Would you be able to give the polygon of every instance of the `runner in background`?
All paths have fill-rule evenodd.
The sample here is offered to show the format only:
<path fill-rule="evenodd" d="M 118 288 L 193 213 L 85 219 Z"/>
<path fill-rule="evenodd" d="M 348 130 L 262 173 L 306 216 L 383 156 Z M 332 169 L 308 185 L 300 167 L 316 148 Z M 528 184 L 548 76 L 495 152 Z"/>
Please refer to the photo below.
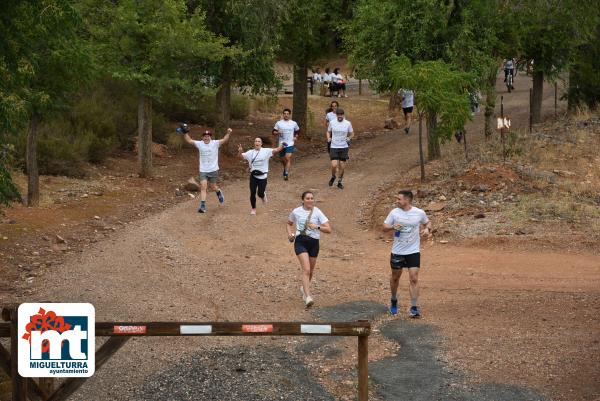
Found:
<path fill-rule="evenodd" d="M 423 210 L 412 206 L 413 194 L 408 190 L 403 190 L 398 193 L 396 201 L 398 207 L 394 208 L 385 219 L 383 226 L 383 232 L 394 230 L 394 240 L 390 259 L 390 263 L 392 271 L 390 279 L 391 299 L 390 313 L 395 316 L 398 312 L 397 299 L 397 291 L 403 268 L 408 270 L 410 283 L 409 290 L 411 301 L 409 312 L 409 317 L 419 317 L 421 313 L 417 305 L 419 292 L 418 283 L 418 274 L 420 267 L 420 235 L 431 236 L 431 223 Z M 421 226 L 425 226 L 423 230 L 419 231 Z"/>
<path fill-rule="evenodd" d="M 262 138 L 258 137 L 254 141 L 254 148 L 244 153 L 241 144 L 238 145 L 238 155 L 249 163 L 250 179 L 249 185 L 250 189 L 251 216 L 256 214 L 256 198 L 257 194 L 264 204 L 268 201 L 266 192 L 268 171 L 269 167 L 269 161 L 272 156 L 284 149 L 286 144 L 282 143 L 278 148 L 262 148 L 263 142 Z"/>
<path fill-rule="evenodd" d="M 338 179 L 338 189 L 344 189 L 343 180 L 346 161 L 349 159 L 349 144 L 354 135 L 352 124 L 344 116 L 344 110 L 337 107 L 336 114 L 336 119 L 330 122 L 326 133 L 328 143 L 330 143 L 330 149 L 331 171 L 332 175 L 328 185 L 332 187 L 336 179 Z"/>
<path fill-rule="evenodd" d="M 224 195 L 217 183 L 218 179 L 219 166 L 218 165 L 219 147 L 227 143 L 231 135 L 232 129 L 228 128 L 227 133 L 221 140 L 213 140 L 211 132 L 207 130 L 203 134 L 201 142 L 194 140 L 190 137 L 188 132 L 184 132 L 184 139 L 187 143 L 196 147 L 199 151 L 199 174 L 198 179 L 200 183 L 200 206 L 198 210 L 199 213 L 206 213 L 206 196 L 208 187 L 215 192 L 220 205 L 224 205 Z"/>
<path fill-rule="evenodd" d="M 328 219 L 315 204 L 314 194 L 310 191 L 306 191 L 301 195 L 302 202 L 302 206 L 296 208 L 290 213 L 286 227 L 288 236 L 288 240 L 294 244 L 295 253 L 299 259 L 302 275 L 302 285 L 300 289 L 304 303 L 307 308 L 313 305 L 314 301 L 310 288 L 310 283 L 313 277 L 319 251 L 319 245 L 320 233 L 331 233 L 332 230 Z"/>
<path fill-rule="evenodd" d="M 278 154 L 281 160 L 283 167 L 283 178 L 287 181 L 289 177 L 292 155 L 295 150 L 295 141 L 298 137 L 300 128 L 296 122 L 291 119 L 291 110 L 288 108 L 284 108 L 282 115 L 282 119 L 277 122 L 274 127 L 274 131 L 279 138 L 279 145 L 285 142 L 288 145 Z"/>
<path fill-rule="evenodd" d="M 339 104 L 337 101 L 332 101 L 329 107 L 326 111 L 325 116 L 325 127 L 329 127 L 329 123 L 337 118 L 336 113 L 337 108 L 338 110 Z M 330 151 L 330 146 L 331 144 L 329 140 L 327 142 L 327 152 L 329 155 Z"/>
<path fill-rule="evenodd" d="M 412 116 L 414 105 L 414 93 L 412 90 L 402 89 L 402 108 L 404 116 L 405 122 L 405 126 L 404 130 L 406 134 L 409 134 L 410 128 L 412 121 Z"/>

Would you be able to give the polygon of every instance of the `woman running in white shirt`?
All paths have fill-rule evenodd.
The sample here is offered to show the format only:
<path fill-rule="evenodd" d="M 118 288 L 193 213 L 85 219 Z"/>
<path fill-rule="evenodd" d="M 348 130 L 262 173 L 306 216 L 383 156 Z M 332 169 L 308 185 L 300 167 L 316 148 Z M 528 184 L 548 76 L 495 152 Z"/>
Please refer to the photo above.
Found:
<path fill-rule="evenodd" d="M 313 277 L 319 251 L 319 243 L 320 233 L 331 233 L 332 229 L 328 219 L 321 211 L 320 209 L 314 206 L 315 201 L 314 194 L 310 191 L 306 191 L 301 196 L 302 202 L 302 206 L 296 208 L 290 213 L 286 227 L 289 241 L 294 243 L 294 249 L 300 263 L 302 274 L 302 285 L 300 289 L 306 308 L 312 306 L 314 302 L 310 289 L 310 283 Z"/>
<path fill-rule="evenodd" d="M 262 138 L 258 137 L 254 141 L 254 148 L 244 153 L 241 144 L 238 145 L 238 155 L 249 163 L 250 177 L 250 193 L 251 215 L 256 215 L 256 194 L 265 204 L 267 201 L 266 191 L 267 183 L 267 177 L 269 166 L 269 159 L 282 150 L 287 143 L 283 143 L 277 148 L 262 148 L 263 142 Z"/>

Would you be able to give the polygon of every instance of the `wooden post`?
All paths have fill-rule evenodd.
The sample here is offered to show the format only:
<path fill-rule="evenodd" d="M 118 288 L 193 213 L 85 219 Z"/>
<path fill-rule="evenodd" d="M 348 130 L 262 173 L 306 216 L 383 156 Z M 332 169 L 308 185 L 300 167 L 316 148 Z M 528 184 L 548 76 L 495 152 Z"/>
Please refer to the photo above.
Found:
<path fill-rule="evenodd" d="M 359 78 L 359 82 L 358 91 L 359 96 L 362 95 L 362 79 Z"/>
<path fill-rule="evenodd" d="M 533 97 L 532 88 L 530 88 L 529 95 L 529 133 L 533 132 L 532 131 L 532 124 L 533 116 L 532 101 Z"/>
<path fill-rule="evenodd" d="M 504 164 L 506 160 L 505 142 L 504 133 L 504 122 L 503 103 L 503 96 L 501 96 L 501 113 L 502 125 L 500 130 L 502 146 L 503 162 Z"/>
<path fill-rule="evenodd" d="M 554 86 L 554 115 L 556 119 L 557 117 L 557 109 L 558 91 L 558 85 L 557 81 L 555 81 Z"/>
<path fill-rule="evenodd" d="M 359 336 L 358 339 L 358 399 L 360 401 L 368 401 L 368 336 Z"/>
<path fill-rule="evenodd" d="M 10 320 L 11 326 L 10 330 L 11 338 L 11 348 L 10 346 L 11 360 L 10 362 L 11 366 L 12 390 L 12 401 L 27 401 L 27 385 L 26 379 L 20 376 L 18 372 L 18 315 L 16 307 L 10 311 Z"/>

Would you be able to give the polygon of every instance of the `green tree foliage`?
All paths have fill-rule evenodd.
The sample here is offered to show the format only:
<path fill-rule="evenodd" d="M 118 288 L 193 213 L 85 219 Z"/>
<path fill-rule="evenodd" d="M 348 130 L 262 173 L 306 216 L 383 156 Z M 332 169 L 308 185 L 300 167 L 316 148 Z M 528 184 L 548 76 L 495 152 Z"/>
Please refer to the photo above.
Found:
<path fill-rule="evenodd" d="M 207 62 L 220 60 L 232 54 L 224 46 L 226 39 L 217 37 L 207 30 L 204 15 L 199 8 L 189 14 L 184 0 L 124 0 L 117 2 L 106 0 L 84 0 L 82 6 L 88 23 L 98 62 L 102 69 L 108 71 L 111 77 L 130 83 L 135 86 L 138 92 L 138 151 L 140 166 L 140 177 L 150 176 L 152 172 L 152 101 L 171 91 L 179 91 L 182 100 L 204 90 L 207 83 L 208 71 Z"/>
<path fill-rule="evenodd" d="M 80 38 L 82 23 L 79 15 L 68 0 L 25 0 L 3 2 L 0 11 L 1 18 L 0 27 L 1 44 L 0 61 L 0 73 L 3 79 L 0 88 L 0 119 L 4 127 L 15 129 L 23 126 L 25 121 L 29 121 L 27 142 L 28 206 L 37 205 L 39 201 L 39 182 L 37 162 L 37 131 L 40 121 L 55 111 L 67 105 L 70 93 L 84 82 L 88 76 L 88 59 L 86 50 Z"/>
<path fill-rule="evenodd" d="M 280 17 L 284 10 L 284 3 L 267 0 L 199 0 L 188 3 L 192 6 L 198 4 L 206 13 L 206 22 L 212 33 L 228 38 L 227 47 L 235 51 L 234 55 L 226 57 L 219 61 L 211 63 L 211 74 L 213 78 L 213 83 L 218 89 L 216 99 L 217 105 L 217 123 L 216 130 L 218 135 L 223 135 L 228 127 L 231 114 L 231 92 L 232 86 L 237 86 L 245 92 L 260 94 L 280 86 L 280 82 L 274 70 L 275 57 L 279 38 L 279 29 Z"/>
<path fill-rule="evenodd" d="M 283 36 L 279 53 L 282 59 L 293 64 L 293 118 L 306 133 L 308 129 L 308 95 L 307 80 L 308 68 L 320 57 L 328 52 L 335 39 L 332 27 L 339 24 L 340 15 L 342 11 L 340 2 L 336 0 L 316 0 L 312 1 L 296 0 L 291 0 L 284 3 L 286 8 L 281 17 L 281 29 Z"/>
<path fill-rule="evenodd" d="M 520 25 L 519 34 L 520 42 L 519 49 L 521 57 L 527 60 L 533 60 L 533 123 L 540 122 L 543 93 L 543 83 L 545 78 L 555 79 L 560 72 L 564 70 L 572 59 L 575 51 L 579 46 L 588 41 L 594 32 L 598 14 L 598 3 L 594 0 L 528 0 L 524 1 L 515 1 L 513 5 L 515 18 L 519 20 Z"/>
<path fill-rule="evenodd" d="M 569 91 L 568 93 L 569 107 L 572 110 L 578 106 L 584 104 L 591 108 L 596 108 L 600 103 L 600 23 L 597 24 L 595 36 L 586 43 L 577 48 L 575 54 L 570 70 L 569 81 Z"/>
<path fill-rule="evenodd" d="M 472 75 L 458 70 L 450 64 L 439 60 L 433 61 L 419 61 L 414 64 L 405 56 L 391 58 L 387 76 L 394 91 L 403 88 L 411 88 L 414 92 L 414 98 L 419 117 L 420 125 L 423 117 L 427 118 L 428 128 L 428 156 L 429 160 L 439 157 L 439 140 L 449 139 L 455 130 L 463 128 L 465 123 L 471 118 L 468 90 L 472 87 L 474 80 Z M 421 139 L 422 132 L 420 128 L 419 133 Z M 423 171 L 423 158 L 421 157 Z M 421 146 L 420 153 L 423 154 Z"/>

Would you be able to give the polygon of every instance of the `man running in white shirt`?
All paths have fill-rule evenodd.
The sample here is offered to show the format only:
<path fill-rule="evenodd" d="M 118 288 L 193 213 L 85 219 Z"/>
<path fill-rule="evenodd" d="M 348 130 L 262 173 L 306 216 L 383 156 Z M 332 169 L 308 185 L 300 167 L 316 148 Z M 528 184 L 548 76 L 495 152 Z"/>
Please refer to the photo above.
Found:
<path fill-rule="evenodd" d="M 238 145 L 238 155 L 249 163 L 250 177 L 250 191 L 251 215 L 256 215 L 256 194 L 265 204 L 267 201 L 266 189 L 267 185 L 267 178 L 269 167 L 269 161 L 272 156 L 284 149 L 285 144 L 281 144 L 278 148 L 262 148 L 263 143 L 262 138 L 258 137 L 254 141 L 254 148 L 244 153 L 241 144 Z"/>
<path fill-rule="evenodd" d="M 332 176 L 329 182 L 329 186 L 333 186 L 336 179 L 338 179 L 338 189 L 344 189 L 343 181 L 345 165 L 349 157 L 349 144 L 354 135 L 352 124 L 344 118 L 344 110 L 338 107 L 336 111 L 336 119 L 330 122 L 327 131 L 327 140 L 330 144 L 330 155 Z"/>
<path fill-rule="evenodd" d="M 411 304 L 409 311 L 409 317 L 419 317 L 421 313 L 417 305 L 419 292 L 418 283 L 418 274 L 420 266 L 420 235 L 431 236 L 431 223 L 426 214 L 423 210 L 412 206 L 413 194 L 408 190 L 403 190 L 398 193 L 396 202 L 398 207 L 393 209 L 384 221 L 383 228 L 385 232 L 394 230 L 394 239 L 390 261 L 392 271 L 390 280 L 391 300 L 390 313 L 396 315 L 398 311 L 397 300 L 397 291 L 403 268 L 407 268 L 410 282 L 409 289 Z M 421 232 L 420 226 L 425 226 Z"/>
<path fill-rule="evenodd" d="M 284 108 L 282 115 L 282 119 L 277 122 L 274 127 L 278 134 L 279 138 L 278 144 L 281 145 L 285 142 L 287 146 L 278 154 L 281 160 L 283 167 L 283 178 L 287 181 L 289 177 L 292 155 L 295 150 L 294 144 L 299 134 L 300 129 L 297 123 L 291 119 L 291 110 L 288 108 Z"/>
<path fill-rule="evenodd" d="M 227 134 L 220 140 L 212 140 L 212 133 L 208 130 L 204 132 L 201 142 L 192 139 L 186 131 L 184 138 L 187 143 L 196 147 L 199 151 L 199 168 L 200 194 L 200 206 L 198 210 L 199 213 L 206 213 L 206 200 L 207 188 L 209 185 L 211 190 L 215 191 L 220 205 L 224 205 L 224 195 L 218 185 L 218 174 L 219 168 L 218 163 L 219 147 L 227 143 L 229 140 L 232 129 L 228 127 Z"/>
<path fill-rule="evenodd" d="M 402 92 L 402 108 L 404 116 L 405 122 L 405 126 L 404 130 L 406 134 L 409 134 L 410 128 L 412 121 L 412 116 L 414 105 L 414 93 L 412 90 L 408 90 L 404 89 Z"/>

